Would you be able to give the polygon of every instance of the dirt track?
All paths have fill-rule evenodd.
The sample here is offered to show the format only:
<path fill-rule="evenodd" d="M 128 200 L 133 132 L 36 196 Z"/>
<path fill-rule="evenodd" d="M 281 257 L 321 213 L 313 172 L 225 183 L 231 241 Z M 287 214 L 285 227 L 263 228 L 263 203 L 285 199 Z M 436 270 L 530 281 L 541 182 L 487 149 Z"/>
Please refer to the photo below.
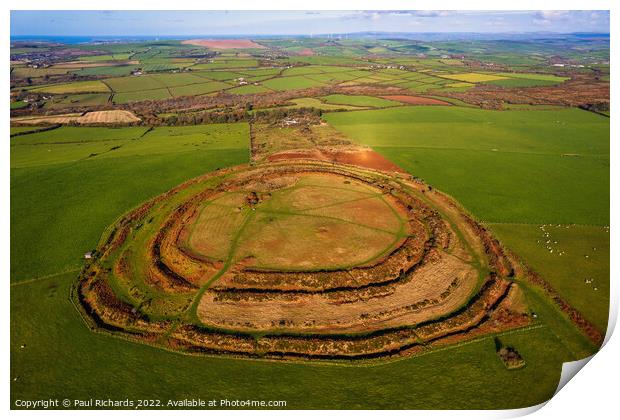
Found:
<path fill-rule="evenodd" d="M 338 149 L 333 149 L 297 150 L 275 153 L 266 158 L 271 162 L 286 161 L 294 159 L 309 159 L 353 165 L 388 172 L 396 172 L 405 173 L 405 171 L 378 153 L 370 149 L 348 149 L 344 148 Z"/>

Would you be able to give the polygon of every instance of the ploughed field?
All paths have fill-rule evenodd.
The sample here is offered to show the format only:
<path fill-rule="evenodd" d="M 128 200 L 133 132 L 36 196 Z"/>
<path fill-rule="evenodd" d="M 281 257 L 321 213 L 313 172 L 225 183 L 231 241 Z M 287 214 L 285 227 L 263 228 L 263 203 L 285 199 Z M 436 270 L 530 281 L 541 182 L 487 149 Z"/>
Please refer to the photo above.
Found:
<path fill-rule="evenodd" d="M 220 170 L 193 179 L 129 211 L 107 230 L 92 260 L 83 271 L 73 294 L 93 328 L 180 351 L 272 358 L 335 359 L 362 359 L 420 353 L 434 347 L 532 323 L 520 287 L 512 281 L 513 267 L 496 240 L 446 196 L 409 175 L 388 173 L 342 164 L 300 159 L 285 163 L 271 162 Z"/>

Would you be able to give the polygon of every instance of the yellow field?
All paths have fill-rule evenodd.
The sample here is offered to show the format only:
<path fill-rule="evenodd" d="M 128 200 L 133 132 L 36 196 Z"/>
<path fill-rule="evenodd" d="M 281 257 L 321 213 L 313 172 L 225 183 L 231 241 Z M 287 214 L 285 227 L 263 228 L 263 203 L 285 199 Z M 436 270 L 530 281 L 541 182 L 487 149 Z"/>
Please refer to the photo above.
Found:
<path fill-rule="evenodd" d="M 444 86 L 448 87 L 452 87 L 456 88 L 465 87 L 470 87 L 474 85 L 473 83 L 465 82 L 457 82 L 455 83 L 451 83 Z"/>
<path fill-rule="evenodd" d="M 488 74 L 476 73 L 459 73 L 455 74 L 441 74 L 441 77 L 449 79 L 472 83 L 477 83 L 498 80 L 502 80 L 507 78 L 507 77 Z"/>
<path fill-rule="evenodd" d="M 39 87 L 31 90 L 33 92 L 42 92 L 54 94 L 90 93 L 103 93 L 111 91 L 106 84 L 98 80 L 90 81 L 77 82 L 62 84 L 51 85 Z"/>

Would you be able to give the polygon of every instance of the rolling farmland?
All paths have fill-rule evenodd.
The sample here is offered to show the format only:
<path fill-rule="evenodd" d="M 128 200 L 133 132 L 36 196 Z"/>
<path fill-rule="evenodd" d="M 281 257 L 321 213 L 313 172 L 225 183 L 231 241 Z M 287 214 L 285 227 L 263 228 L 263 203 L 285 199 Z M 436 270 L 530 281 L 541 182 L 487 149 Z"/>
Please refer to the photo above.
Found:
<path fill-rule="evenodd" d="M 545 402 L 555 391 L 563 363 L 596 353 L 607 327 L 610 269 L 610 145 L 608 40 L 569 38 L 563 39 L 467 40 L 324 37 L 261 37 L 257 39 L 170 39 L 64 44 L 11 41 L 10 167 L 11 399 L 146 398 L 179 400 L 191 397 L 285 400 L 289 409 L 454 409 L 520 408 Z"/>

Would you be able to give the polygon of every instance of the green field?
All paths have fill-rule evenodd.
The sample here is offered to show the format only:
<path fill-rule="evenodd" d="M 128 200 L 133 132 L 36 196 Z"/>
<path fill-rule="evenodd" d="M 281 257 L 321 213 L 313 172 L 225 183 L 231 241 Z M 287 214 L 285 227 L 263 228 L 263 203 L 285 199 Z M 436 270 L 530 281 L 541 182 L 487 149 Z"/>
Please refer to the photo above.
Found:
<path fill-rule="evenodd" d="M 143 127 L 117 128 L 119 129 L 63 127 L 49 131 L 11 138 L 11 168 L 35 167 L 42 165 L 127 156 L 213 150 L 245 149 L 248 135 L 246 124 L 236 124 L 178 127 L 159 127 L 148 131 Z"/>
<path fill-rule="evenodd" d="M 554 109 L 536 108 L 507 111 L 491 111 L 460 107 L 441 108 L 423 107 L 402 107 L 382 110 L 327 114 L 323 117 L 336 128 L 361 143 L 369 145 L 409 172 L 454 197 L 479 219 L 483 220 L 507 247 L 515 252 L 532 268 L 540 274 L 572 305 L 601 330 L 605 329 L 608 311 L 609 281 L 609 213 L 610 160 L 609 151 L 609 119 L 576 109 Z M 543 305 L 535 309 L 562 340 L 574 357 L 584 357 L 588 352 L 584 337 L 575 328 L 553 316 L 540 291 L 522 282 L 527 291 L 529 306 Z M 541 229 L 542 224 L 547 225 L 548 238 Z"/>
<path fill-rule="evenodd" d="M 190 85 L 195 84 L 205 83 L 204 79 L 198 75 L 190 73 L 173 73 L 171 74 L 164 73 L 160 74 L 154 74 L 146 76 L 141 76 L 142 78 L 147 77 L 160 83 L 161 86 L 168 87 L 174 87 Z"/>
<path fill-rule="evenodd" d="M 245 77 L 247 71 L 242 74 L 242 73 L 226 71 L 202 71 L 198 72 L 192 72 L 192 74 L 206 79 L 223 81 L 230 80 L 241 77 Z"/>
<path fill-rule="evenodd" d="M 264 77 L 273 78 L 266 87 L 273 90 L 301 89 L 324 84 L 376 84 L 401 87 L 414 92 L 460 92 L 468 90 L 475 84 L 488 84 L 509 88 L 548 86 L 560 83 L 568 79 L 571 72 L 587 73 L 600 70 L 600 80 L 609 80 L 609 64 L 603 64 L 609 59 L 608 46 L 590 40 L 586 41 L 548 42 L 541 39 L 534 43 L 491 41 L 473 41 L 466 44 L 450 41 L 417 42 L 405 40 L 341 39 L 337 41 L 316 38 L 309 40 L 263 40 L 267 49 L 255 50 L 219 51 L 218 56 L 205 56 L 206 48 L 170 41 L 121 43 L 117 45 L 81 45 L 72 47 L 84 53 L 70 56 L 66 62 L 55 62 L 52 66 L 39 68 L 28 67 L 25 61 L 16 60 L 11 63 L 11 78 L 19 80 L 19 88 L 37 89 L 49 84 L 48 93 L 93 93 L 82 86 L 67 86 L 92 81 L 55 84 L 47 79 L 67 73 L 104 79 L 116 76 L 127 76 L 125 81 L 111 80 L 113 92 L 120 93 L 176 86 L 166 83 L 148 87 L 148 82 L 138 81 L 128 75 L 134 68 L 146 73 L 139 77 L 147 79 L 160 75 L 168 77 L 176 83 L 191 73 L 212 73 L 213 80 L 226 80 L 226 73 L 238 73 L 237 77 Z M 160 91 L 131 97 L 119 96 L 118 104 L 144 99 L 153 100 L 170 98 Z M 584 63 L 577 68 L 552 68 L 550 57 L 562 57 L 568 61 Z M 11 48 L 12 54 L 55 51 L 63 46 Z M 489 64 L 484 72 L 465 64 L 468 58 Z M 240 88 L 236 93 L 256 93 L 258 89 Z M 491 65 L 500 64 L 501 71 L 491 71 Z M 277 48 L 278 58 L 272 57 L 270 48 Z M 447 58 L 446 55 L 459 55 L 459 58 Z M 306 56 L 299 53 L 310 53 L 315 55 Z"/>
<path fill-rule="evenodd" d="M 198 70 L 219 69 L 230 69 L 247 68 L 258 67 L 258 61 L 251 59 L 226 59 L 224 60 L 216 60 L 212 63 L 197 64 L 191 68 Z"/>
<path fill-rule="evenodd" d="M 559 378 L 561 361 L 572 357 L 547 327 L 506 334 L 501 340 L 516 347 L 527 361 L 527 366 L 517 371 L 507 371 L 496 355 L 492 337 L 417 357 L 371 366 L 353 366 L 312 363 L 279 363 L 181 355 L 89 331 L 67 297 L 69 286 L 74 280 L 76 272 L 11 286 L 11 378 L 18 378 L 11 386 L 11 400 L 18 398 L 139 398 L 180 399 L 190 395 L 203 395 L 207 398 L 262 399 L 286 400 L 289 408 L 472 408 L 519 407 L 533 405 L 551 397 Z M 64 354 L 54 363 L 49 363 L 50 354 Z M 509 382 L 511 393 L 504 392 Z"/>
<path fill-rule="evenodd" d="M 90 93 L 94 93 L 109 92 L 110 89 L 102 82 L 98 80 L 88 81 L 44 86 L 31 89 L 34 92 L 42 92 L 54 94 Z"/>
<path fill-rule="evenodd" d="M 129 75 L 137 66 L 125 65 L 119 65 L 117 66 L 106 66 L 88 67 L 72 72 L 81 76 L 122 76 Z"/>
<path fill-rule="evenodd" d="M 291 76 L 289 77 L 284 77 L 266 80 L 262 84 L 269 89 L 281 91 L 288 90 L 299 89 L 303 89 L 320 86 L 324 83 L 315 81 L 302 76 Z"/>
<path fill-rule="evenodd" d="M 14 101 L 10 102 L 10 108 L 11 110 L 15 109 L 19 109 L 24 108 L 28 106 L 28 103 L 21 101 Z"/>
<path fill-rule="evenodd" d="M 303 66 L 301 67 L 294 67 L 288 68 L 282 71 L 282 76 L 294 76 L 314 74 L 318 74 L 323 73 L 320 67 L 316 66 Z"/>
<path fill-rule="evenodd" d="M 105 79 L 104 81 L 115 93 L 112 102 L 119 104 L 148 100 L 159 100 L 173 97 L 201 95 L 229 88 L 234 85 L 220 81 L 240 76 L 236 73 L 218 72 L 202 72 L 198 73 L 172 73 L 152 74 L 140 76 L 131 76 Z"/>
<path fill-rule="evenodd" d="M 44 107 L 47 109 L 56 109 L 70 107 L 82 107 L 103 105 L 107 104 L 110 97 L 110 93 L 93 93 L 91 94 L 80 94 L 61 96 L 55 96 L 51 101 L 47 101 Z"/>
<path fill-rule="evenodd" d="M 131 54 L 127 53 L 117 53 L 115 54 L 91 55 L 84 56 L 78 57 L 78 60 L 86 62 L 114 61 L 119 60 L 127 60 Z"/>
<path fill-rule="evenodd" d="M 558 84 L 558 82 L 551 81 L 545 80 L 541 80 L 518 78 L 509 78 L 505 79 L 487 82 L 487 84 L 509 88 L 526 87 L 546 86 L 550 86 Z"/>
<path fill-rule="evenodd" d="M 290 106 L 285 108 L 315 108 L 323 110 L 335 110 L 350 109 L 348 110 L 360 109 L 355 106 L 326 103 L 316 98 L 295 98 L 288 101 L 295 104 L 294 106 Z"/>
<path fill-rule="evenodd" d="M 12 77 L 25 77 L 36 78 L 48 76 L 58 74 L 65 74 L 69 71 L 68 69 L 52 67 L 44 68 L 18 67 L 13 67 L 11 74 Z"/>
<path fill-rule="evenodd" d="M 368 63 L 362 60 L 357 59 L 352 57 L 348 57 L 340 55 L 324 55 L 322 56 L 304 56 L 290 57 L 291 62 L 311 64 L 312 65 L 367 65 Z"/>
<path fill-rule="evenodd" d="M 174 97 L 185 96 L 192 96 L 205 94 L 232 87 L 230 85 L 223 82 L 217 81 L 205 82 L 207 83 L 192 84 L 183 86 L 173 87 L 169 89 L 171 93 Z"/>
<path fill-rule="evenodd" d="M 95 246 L 103 230 L 121 213 L 149 198 L 164 191 L 189 178 L 217 168 L 248 161 L 248 133 L 246 124 L 238 124 L 169 128 L 161 128 L 139 137 L 147 129 L 139 127 L 124 129 L 84 128 L 67 127 L 42 133 L 14 137 L 11 141 L 11 277 L 12 282 L 78 269 L 82 265 L 81 255 Z"/>
<path fill-rule="evenodd" d="M 133 92 L 163 88 L 167 86 L 155 78 L 150 76 L 129 76 L 125 77 L 105 79 L 105 83 L 115 92 Z"/>
<path fill-rule="evenodd" d="M 424 179 L 432 185 L 452 195 L 483 221 L 509 223 L 567 223 L 605 225 L 609 224 L 609 119 L 591 113 L 575 109 L 544 111 L 491 111 L 459 107 L 400 107 L 382 110 L 327 114 L 324 118 L 336 128 L 360 143 L 371 146 L 408 171 Z"/>
<path fill-rule="evenodd" d="M 563 77 L 550 74 L 532 73 L 495 73 L 496 75 L 520 79 L 536 80 L 560 83 L 569 79 L 568 77 Z"/>
<path fill-rule="evenodd" d="M 11 135 L 15 134 L 28 132 L 36 130 L 41 128 L 43 127 L 31 126 L 23 126 L 19 127 L 17 126 L 13 126 L 11 127 L 10 128 L 10 133 Z"/>
<path fill-rule="evenodd" d="M 213 169 L 247 160 L 247 128 L 221 125 L 208 130 L 198 127 L 162 127 L 138 139 L 144 128 L 116 129 L 67 128 L 12 139 L 13 147 L 47 147 L 55 142 L 93 145 L 114 141 L 125 142 L 124 146 L 105 157 L 54 164 L 35 164 L 26 168 L 13 168 L 11 175 L 12 270 L 11 275 L 12 347 L 12 398 L 36 398 L 58 393 L 76 398 L 103 394 L 109 398 L 148 395 L 153 398 L 178 398 L 202 393 L 206 380 L 211 398 L 225 398 L 234 392 L 235 398 L 256 397 L 288 400 L 289 408 L 331 407 L 366 408 L 472 408 L 517 407 L 535 404 L 551 396 L 559 376 L 559 363 L 590 353 L 591 348 L 576 336 L 566 348 L 554 336 L 558 331 L 575 334 L 569 323 L 533 291 L 528 292 L 532 306 L 549 325 L 506 334 L 502 339 L 517 348 L 527 361 L 527 368 L 517 371 L 507 371 L 495 354 L 492 337 L 420 356 L 372 366 L 332 366 L 314 363 L 281 363 L 186 356 L 90 332 L 66 296 L 81 264 L 81 253 L 93 248 L 105 226 L 124 211 L 188 178 Z M 47 363 L 49 352 L 62 352 L 66 357 L 53 364 Z M 193 151 L 190 145 L 210 141 L 207 132 L 212 134 L 212 142 Z M 503 385 L 512 383 L 512 392 L 506 396 Z M 113 377 L 103 373 L 111 369 L 118 373 Z M 411 391 L 406 394 L 399 392 L 404 385 Z M 194 372 L 190 375 L 178 375 L 179 371 Z M 484 384 L 472 388 L 471 383 Z"/>
<path fill-rule="evenodd" d="M 312 74 L 304 76 L 309 79 L 320 82 L 332 84 L 336 84 L 342 82 L 353 80 L 359 77 L 355 72 L 334 72 L 332 73 Z"/>
<path fill-rule="evenodd" d="M 142 127 L 108 128 L 85 127 L 81 128 L 64 126 L 56 129 L 11 139 L 11 146 L 16 146 L 28 144 L 33 145 L 37 144 L 56 143 L 81 143 L 97 141 L 116 140 L 124 140 L 137 138 L 146 132 L 148 128 Z M 20 128 L 14 127 L 15 130 L 21 130 Z"/>
<path fill-rule="evenodd" d="M 75 69 L 63 68 L 34 69 L 15 67 L 12 74 L 18 77 L 26 77 L 25 70 L 32 72 L 39 70 L 48 74 L 57 74 L 69 71 L 81 76 L 96 76 L 103 80 L 88 81 L 49 85 L 31 88 L 35 92 L 59 94 L 106 92 L 110 90 L 115 93 L 114 103 L 121 104 L 145 100 L 161 100 L 179 96 L 201 95 L 230 88 L 228 84 L 206 83 L 204 79 L 211 81 L 228 81 L 234 87 L 233 79 L 244 77 L 248 82 L 263 82 L 261 86 L 239 86 L 231 88 L 231 93 L 244 94 L 301 89 L 342 83 L 354 85 L 367 84 L 400 87 L 419 94 L 433 89 L 439 92 L 467 91 L 477 83 L 486 83 L 506 87 L 521 87 L 554 85 L 568 78 L 548 74 L 530 73 L 452 73 L 437 71 L 446 68 L 453 72 L 453 68 L 435 61 L 433 67 L 419 71 L 410 71 L 393 68 L 369 69 L 365 67 L 344 67 L 348 60 L 338 63 L 325 56 L 325 64 L 279 68 L 259 68 L 257 60 L 228 57 L 218 58 L 212 63 L 195 63 L 190 59 L 173 59 L 161 57 L 153 58 L 149 53 L 143 57 L 139 54 L 135 58 L 141 58 L 139 65 L 130 65 L 120 61 L 118 65 L 108 65 Z M 140 76 L 129 76 L 130 71 L 138 68 L 147 73 Z M 110 55 L 88 58 L 101 62 L 112 60 Z M 358 105 L 361 106 L 384 107 L 375 101 L 375 105 Z M 45 73 L 37 73 L 36 77 L 42 77 Z M 55 108 L 69 105 L 60 103 Z"/>
<path fill-rule="evenodd" d="M 578 310 L 590 321 L 600 329 L 605 331 L 609 312 L 610 266 L 609 230 L 603 227 L 572 225 L 548 225 L 490 224 L 489 226 L 504 244 L 515 251 L 532 268 L 538 272 Z"/>
<path fill-rule="evenodd" d="M 241 95 L 246 94 L 254 94 L 258 93 L 269 92 L 270 90 L 262 86 L 250 85 L 246 85 L 242 86 L 239 86 L 228 90 L 229 93 Z"/>
<path fill-rule="evenodd" d="M 160 88 L 160 89 L 156 89 L 140 91 L 115 93 L 113 97 L 113 102 L 116 104 L 124 104 L 132 102 L 136 102 L 148 100 L 159 100 L 168 99 L 172 97 L 168 88 Z"/>

